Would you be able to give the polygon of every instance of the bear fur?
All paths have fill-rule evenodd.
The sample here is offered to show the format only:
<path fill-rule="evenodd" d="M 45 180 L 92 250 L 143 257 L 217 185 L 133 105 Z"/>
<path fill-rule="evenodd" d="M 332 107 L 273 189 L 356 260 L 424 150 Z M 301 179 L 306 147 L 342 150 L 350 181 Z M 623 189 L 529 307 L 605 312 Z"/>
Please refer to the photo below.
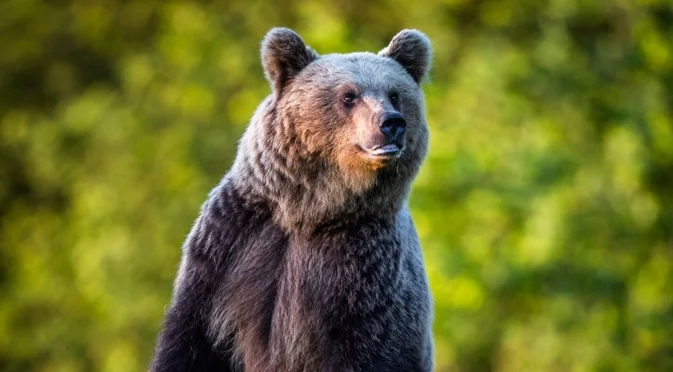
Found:
<path fill-rule="evenodd" d="M 423 96 L 420 86 L 431 64 L 431 47 L 428 38 L 417 30 L 402 30 L 379 54 L 365 53 L 318 55 L 292 29 L 274 28 L 263 39 L 261 54 L 264 70 L 274 92 L 260 104 L 240 142 L 234 165 L 210 194 L 183 246 L 183 254 L 171 301 L 156 347 L 150 371 L 244 371 L 248 372 L 375 371 L 431 371 L 433 367 L 432 322 L 431 299 L 419 242 L 406 202 L 412 182 L 427 152 L 428 135 Z"/>

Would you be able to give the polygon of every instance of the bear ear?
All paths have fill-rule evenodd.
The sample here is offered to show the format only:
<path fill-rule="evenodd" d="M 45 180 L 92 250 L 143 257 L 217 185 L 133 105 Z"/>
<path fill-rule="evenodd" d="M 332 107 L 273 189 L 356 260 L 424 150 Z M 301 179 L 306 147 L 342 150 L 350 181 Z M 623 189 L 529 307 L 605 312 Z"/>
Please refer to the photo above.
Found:
<path fill-rule="evenodd" d="M 431 49 L 431 44 L 427 36 L 418 30 L 405 29 L 394 36 L 389 45 L 378 53 L 381 56 L 386 56 L 392 58 L 402 65 L 405 69 L 412 77 L 417 84 L 420 84 L 426 75 L 430 66 L 432 50 Z"/>
<path fill-rule="evenodd" d="M 279 94 L 289 81 L 294 77 L 305 67 L 320 56 L 307 46 L 299 35 L 291 29 L 285 28 L 273 28 L 265 36 L 261 46 L 261 57 L 266 77 L 272 85 L 276 94 Z"/>

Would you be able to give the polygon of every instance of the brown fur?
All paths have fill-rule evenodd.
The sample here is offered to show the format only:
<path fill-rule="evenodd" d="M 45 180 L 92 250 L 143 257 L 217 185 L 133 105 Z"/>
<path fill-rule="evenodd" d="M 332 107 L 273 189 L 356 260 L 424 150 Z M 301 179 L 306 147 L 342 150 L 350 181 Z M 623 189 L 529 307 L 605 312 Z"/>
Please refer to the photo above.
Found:
<path fill-rule="evenodd" d="M 220 185 L 212 192 L 184 246 L 184 254 L 172 301 L 157 348 L 152 370 L 226 370 L 269 372 L 316 371 L 430 371 L 432 367 L 431 312 L 430 297 L 418 239 L 405 203 L 411 184 L 427 152 L 428 133 L 420 84 L 429 66 L 430 46 L 426 37 L 418 31 L 405 30 L 394 37 L 389 46 L 378 54 L 366 53 L 318 56 L 290 29 L 274 29 L 263 39 L 262 60 L 274 93 L 261 103 L 239 145 L 237 160 Z M 400 152 L 388 157 L 373 156 L 371 150 L 392 140 L 380 129 L 390 112 L 402 114 L 407 123 Z M 352 105 L 343 99 L 350 91 L 355 99 Z M 391 99 L 393 93 L 399 94 L 397 102 Z"/>

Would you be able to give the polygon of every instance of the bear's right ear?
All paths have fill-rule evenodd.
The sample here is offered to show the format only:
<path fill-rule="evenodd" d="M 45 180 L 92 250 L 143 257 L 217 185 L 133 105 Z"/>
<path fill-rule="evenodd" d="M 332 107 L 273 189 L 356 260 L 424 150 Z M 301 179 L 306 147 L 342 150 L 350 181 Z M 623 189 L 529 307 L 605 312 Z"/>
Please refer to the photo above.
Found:
<path fill-rule="evenodd" d="M 291 29 L 285 28 L 272 28 L 266 35 L 262 43 L 261 50 L 261 56 L 265 74 L 272 86 L 276 95 L 279 95 L 288 82 L 293 78 L 305 67 L 320 56 L 307 46 L 299 35 Z"/>

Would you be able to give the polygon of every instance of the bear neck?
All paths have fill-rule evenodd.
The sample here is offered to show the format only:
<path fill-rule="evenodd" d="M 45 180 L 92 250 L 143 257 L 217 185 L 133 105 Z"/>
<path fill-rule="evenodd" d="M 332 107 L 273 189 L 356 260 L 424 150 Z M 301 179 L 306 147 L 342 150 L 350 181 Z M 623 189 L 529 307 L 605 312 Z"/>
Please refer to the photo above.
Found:
<path fill-rule="evenodd" d="M 239 145 L 237 157 L 227 179 L 247 201 L 254 204 L 263 203 L 271 209 L 276 222 L 290 232 L 311 232 L 326 226 L 348 225 L 366 219 L 375 219 L 392 222 L 405 202 L 410 190 L 411 177 L 400 176 L 399 168 L 390 167 L 378 170 L 371 185 L 363 189 L 353 189 L 337 166 L 327 163 L 317 155 L 305 153 L 293 137 L 289 139 L 282 130 L 283 126 L 273 106 L 263 103 L 255 114 Z"/>

